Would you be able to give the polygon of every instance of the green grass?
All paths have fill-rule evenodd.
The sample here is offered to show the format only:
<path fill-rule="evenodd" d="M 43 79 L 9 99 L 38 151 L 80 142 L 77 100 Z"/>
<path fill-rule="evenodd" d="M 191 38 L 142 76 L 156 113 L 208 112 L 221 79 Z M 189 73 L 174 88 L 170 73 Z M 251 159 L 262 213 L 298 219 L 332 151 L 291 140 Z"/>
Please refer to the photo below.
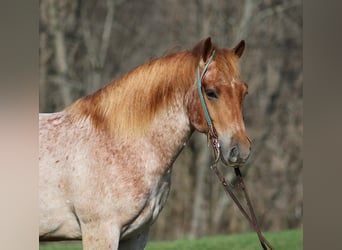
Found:
<path fill-rule="evenodd" d="M 219 236 L 207 237 L 196 240 L 181 240 L 157 242 L 149 242 L 146 247 L 146 250 L 207 250 L 211 249 L 218 250 L 225 250 L 229 249 L 234 250 L 258 250 L 262 249 L 255 233 L 248 233 L 244 234 L 241 234 L 225 236 Z M 303 249 L 303 231 L 298 229 L 299 230 L 294 230 L 264 233 L 265 238 L 273 245 L 276 250 L 299 250 Z M 82 248 L 80 242 L 72 242 L 70 243 L 46 243 L 40 244 L 40 250 L 81 250 Z"/>

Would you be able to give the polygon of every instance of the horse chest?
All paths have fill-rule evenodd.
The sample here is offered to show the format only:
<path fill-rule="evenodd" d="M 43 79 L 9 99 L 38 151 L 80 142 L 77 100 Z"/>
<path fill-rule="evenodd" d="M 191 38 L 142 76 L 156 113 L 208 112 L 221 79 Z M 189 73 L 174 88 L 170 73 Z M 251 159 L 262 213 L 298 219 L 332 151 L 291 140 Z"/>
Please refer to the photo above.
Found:
<path fill-rule="evenodd" d="M 162 177 L 157 187 L 152 194 L 151 204 L 152 210 L 152 221 L 154 221 L 157 217 L 164 205 L 167 199 L 170 189 L 171 179 L 170 181 L 171 175 L 171 170 L 168 170 L 166 174 Z"/>
<path fill-rule="evenodd" d="M 143 208 L 139 212 L 135 219 L 130 223 L 126 225 L 122 228 L 122 238 L 125 238 L 140 231 L 149 226 L 156 220 L 164 205 L 166 201 L 170 190 L 171 176 L 171 168 L 158 180 L 156 185 L 152 189 L 151 187 L 150 193 L 147 199 L 145 200 Z"/>

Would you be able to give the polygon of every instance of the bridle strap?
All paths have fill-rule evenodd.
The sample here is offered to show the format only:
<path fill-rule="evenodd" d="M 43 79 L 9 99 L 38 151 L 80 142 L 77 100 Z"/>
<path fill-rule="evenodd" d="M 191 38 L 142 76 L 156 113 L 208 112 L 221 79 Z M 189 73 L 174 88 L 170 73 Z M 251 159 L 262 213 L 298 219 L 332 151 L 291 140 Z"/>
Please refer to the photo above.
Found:
<path fill-rule="evenodd" d="M 239 168 L 234 168 L 236 176 L 237 176 L 240 188 L 241 189 L 243 190 L 247 203 L 248 209 L 249 209 L 252 221 L 249 222 L 252 223 L 257 234 L 262 247 L 263 247 L 264 250 L 267 250 L 267 246 L 272 250 L 274 249 L 272 245 L 268 242 L 262 234 L 261 230 L 258 223 L 254 210 L 245 185 Z"/>
<path fill-rule="evenodd" d="M 245 217 L 257 234 L 261 245 L 264 250 L 271 249 L 269 250 L 274 250 L 273 246 L 266 240 L 261 231 L 257 221 L 251 201 L 249 197 L 239 167 L 234 168 L 238 181 L 239 186 L 242 190 L 245 196 L 250 214 L 248 214 L 239 201 L 232 190 L 232 184 L 228 183 L 223 175 L 217 166 L 220 159 L 220 153 L 221 153 L 220 149 L 215 146 L 215 139 L 211 141 L 214 152 L 215 159 L 214 163 L 210 166 L 211 170 L 215 173 L 222 185 L 227 195 L 229 195 L 238 207 L 241 212 Z"/>
<path fill-rule="evenodd" d="M 209 127 L 213 127 L 213 124 L 206 105 L 202 91 L 202 81 L 205 74 L 215 54 L 215 50 L 213 50 L 209 59 L 206 63 L 202 72 L 201 77 L 199 72 L 200 70 L 200 66 L 198 65 L 196 73 L 197 87 L 201 105 L 204 112 L 207 123 Z"/>
<path fill-rule="evenodd" d="M 210 167 L 213 172 L 215 173 L 222 185 L 227 195 L 229 195 L 241 211 L 257 234 L 261 245 L 264 250 L 267 250 L 267 247 L 272 250 L 274 250 L 273 246 L 266 240 L 261 231 L 256 218 L 252 204 L 249 197 L 239 168 L 237 167 L 234 168 L 238 181 L 239 186 L 242 190 L 245 196 L 250 214 L 249 216 L 246 211 L 241 204 L 237 198 L 229 185 L 225 179 L 223 175 L 217 167 L 219 161 L 221 157 L 221 150 L 219 142 L 217 133 L 212 121 L 208 110 L 206 105 L 202 91 L 202 81 L 205 74 L 215 54 L 215 50 L 213 50 L 209 59 L 206 63 L 200 77 L 200 73 L 199 64 L 196 72 L 197 87 L 200 100 L 202 108 L 203 109 L 208 126 L 208 133 L 207 135 L 213 149 L 215 161 Z"/>

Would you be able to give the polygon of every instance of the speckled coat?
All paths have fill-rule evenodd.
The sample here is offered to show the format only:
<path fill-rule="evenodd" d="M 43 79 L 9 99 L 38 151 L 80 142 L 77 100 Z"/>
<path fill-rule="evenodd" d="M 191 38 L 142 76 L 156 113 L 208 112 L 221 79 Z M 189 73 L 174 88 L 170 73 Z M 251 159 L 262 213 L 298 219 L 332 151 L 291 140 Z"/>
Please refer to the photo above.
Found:
<path fill-rule="evenodd" d="M 246 135 L 241 112 L 243 97 L 247 90 L 247 85 L 240 80 L 236 64 L 244 48 L 244 42 L 240 42 L 233 50 L 216 48 L 209 38 L 202 41 L 191 51 L 186 51 L 153 60 L 137 68 L 91 95 L 81 98 L 61 112 L 49 114 L 39 114 L 39 154 L 40 240 L 59 239 L 82 239 L 84 249 L 143 249 L 146 243 L 149 228 L 162 209 L 169 193 L 172 164 L 195 129 L 201 132 L 206 132 L 207 128 L 201 108 L 195 83 L 195 70 L 198 64 L 202 67 L 212 50 L 216 49 L 216 54 L 203 80 L 204 92 L 210 88 L 219 93 L 218 99 L 206 97 L 208 108 L 218 132 L 224 156 L 229 160 L 232 148 L 238 146 L 239 150 L 238 161 L 245 161 L 248 157 L 250 144 Z"/>

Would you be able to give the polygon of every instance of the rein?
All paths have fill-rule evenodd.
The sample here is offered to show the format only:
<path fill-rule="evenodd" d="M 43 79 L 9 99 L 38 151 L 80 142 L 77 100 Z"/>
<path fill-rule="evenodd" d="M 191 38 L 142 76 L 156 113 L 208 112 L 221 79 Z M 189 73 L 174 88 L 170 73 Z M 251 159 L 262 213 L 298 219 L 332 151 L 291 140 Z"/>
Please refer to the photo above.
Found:
<path fill-rule="evenodd" d="M 221 183 L 227 195 L 231 195 L 230 196 L 248 221 L 257 234 L 261 245 L 264 250 L 270 249 L 274 250 L 273 246 L 268 242 L 262 234 L 255 215 L 253 207 L 246 189 L 239 167 L 234 167 L 235 174 L 238 180 L 238 185 L 243 192 L 245 196 L 250 214 L 250 216 L 246 211 L 241 204 L 231 189 L 232 185 L 230 183 L 228 184 L 223 175 L 217 166 L 221 157 L 222 161 L 224 159 L 221 156 L 221 148 L 218 140 L 218 136 L 216 130 L 210 117 L 210 115 L 205 102 L 202 90 L 202 81 L 205 74 L 215 54 L 215 50 L 213 50 L 211 55 L 209 59 L 205 65 L 201 75 L 200 74 L 199 64 L 196 73 L 197 87 L 200 100 L 202 108 L 203 109 L 208 126 L 209 127 L 207 136 L 213 148 L 214 155 L 215 159 L 214 163 L 210 167 L 213 172 L 214 172 Z"/>

